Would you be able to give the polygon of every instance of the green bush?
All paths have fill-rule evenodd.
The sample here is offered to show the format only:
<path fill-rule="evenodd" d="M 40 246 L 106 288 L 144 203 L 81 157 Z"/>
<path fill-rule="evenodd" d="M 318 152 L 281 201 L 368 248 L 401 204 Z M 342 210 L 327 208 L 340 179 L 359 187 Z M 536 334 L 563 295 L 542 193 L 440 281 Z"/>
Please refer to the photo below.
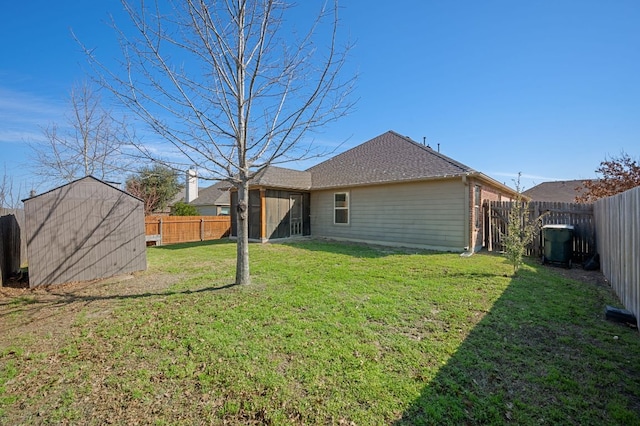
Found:
<path fill-rule="evenodd" d="M 173 205 L 171 212 L 171 216 L 198 216 L 199 214 L 198 210 L 194 206 L 181 201 L 179 201 Z"/>

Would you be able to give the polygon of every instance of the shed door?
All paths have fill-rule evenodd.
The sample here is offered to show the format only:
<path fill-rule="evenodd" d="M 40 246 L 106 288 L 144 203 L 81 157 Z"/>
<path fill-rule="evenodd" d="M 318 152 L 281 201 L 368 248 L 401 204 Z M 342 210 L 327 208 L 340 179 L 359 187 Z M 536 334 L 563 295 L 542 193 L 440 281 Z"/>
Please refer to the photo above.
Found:
<path fill-rule="evenodd" d="M 291 194 L 290 199 L 290 236 L 302 235 L 303 231 L 303 217 L 302 198 L 302 194 Z"/>

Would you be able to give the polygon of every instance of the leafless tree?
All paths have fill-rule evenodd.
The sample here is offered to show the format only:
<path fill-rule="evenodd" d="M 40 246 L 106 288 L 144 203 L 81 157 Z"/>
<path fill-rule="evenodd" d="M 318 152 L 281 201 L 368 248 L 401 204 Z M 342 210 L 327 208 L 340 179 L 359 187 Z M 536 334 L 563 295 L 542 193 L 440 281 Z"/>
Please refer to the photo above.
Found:
<path fill-rule="evenodd" d="M 259 171 L 270 165 L 310 158 L 319 153 L 305 134 L 345 115 L 353 107 L 349 99 L 354 77 L 342 78 L 348 46 L 338 42 L 338 0 L 329 0 L 312 13 L 306 27 L 301 30 L 301 15 L 288 15 L 297 11 L 284 0 L 234 0 L 218 1 L 196 0 L 132 2 L 121 0 L 131 21 L 126 26 L 113 22 L 124 56 L 118 67 L 110 67 L 100 62 L 93 50 L 85 48 L 104 85 L 125 105 L 182 155 L 183 165 L 174 163 L 172 167 L 185 169 L 192 164 L 215 178 L 230 181 L 238 190 L 238 229 L 236 284 L 250 283 L 247 206 L 250 180 Z M 138 146 L 144 154 L 154 160 L 165 160 L 143 146 Z"/>
<path fill-rule="evenodd" d="M 31 143 L 35 173 L 50 182 L 66 183 L 88 175 L 104 180 L 115 180 L 128 171 L 131 160 L 125 154 L 126 147 L 131 141 L 131 134 L 125 121 L 114 118 L 111 112 L 103 107 L 99 93 L 88 82 L 76 83 L 69 94 L 70 111 L 64 124 L 53 123 L 42 130 L 46 141 L 42 143 Z"/>
<path fill-rule="evenodd" d="M 0 179 L 0 209 L 4 208 L 11 209 L 17 209 L 20 205 L 20 188 L 15 188 L 14 185 L 13 180 L 8 174 L 5 167 L 4 173 Z"/>

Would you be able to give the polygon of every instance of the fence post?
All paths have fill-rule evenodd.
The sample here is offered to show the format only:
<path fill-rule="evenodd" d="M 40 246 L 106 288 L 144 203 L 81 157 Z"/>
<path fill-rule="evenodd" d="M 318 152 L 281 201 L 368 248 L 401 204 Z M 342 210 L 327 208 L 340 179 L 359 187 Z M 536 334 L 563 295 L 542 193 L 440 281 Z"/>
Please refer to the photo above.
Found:
<path fill-rule="evenodd" d="M 200 221 L 200 241 L 204 241 L 204 218 L 202 217 Z"/>
<path fill-rule="evenodd" d="M 163 225 L 162 216 L 160 216 L 158 220 L 159 220 L 159 229 L 160 241 L 160 245 L 162 245 L 164 244 L 163 239 Z"/>

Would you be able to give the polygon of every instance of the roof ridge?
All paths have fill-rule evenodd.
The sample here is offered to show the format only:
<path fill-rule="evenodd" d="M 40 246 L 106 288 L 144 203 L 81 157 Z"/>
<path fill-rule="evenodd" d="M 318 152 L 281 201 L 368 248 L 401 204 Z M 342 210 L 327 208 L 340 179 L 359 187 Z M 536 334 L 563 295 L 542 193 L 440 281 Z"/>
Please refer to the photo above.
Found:
<path fill-rule="evenodd" d="M 421 144 L 407 136 L 400 135 L 400 134 L 392 130 L 389 132 L 418 147 L 429 153 L 434 155 L 447 162 L 466 171 L 471 172 L 476 172 L 476 170 L 441 153 L 428 146 Z"/>
<path fill-rule="evenodd" d="M 399 136 L 397 133 L 392 130 L 389 130 L 386 132 L 369 139 L 354 146 L 327 159 L 304 170 L 307 172 L 316 167 L 333 160 L 338 157 L 342 156 L 358 148 L 367 143 L 379 138 L 387 133 L 391 133 L 395 134 Z"/>
<path fill-rule="evenodd" d="M 92 179 L 96 181 L 114 189 L 122 193 L 138 200 L 143 201 L 142 199 L 136 196 L 131 194 L 125 190 L 118 188 L 114 184 L 98 178 L 92 175 L 88 175 L 73 180 L 48 190 L 44 192 L 21 200 L 23 202 L 48 194 L 60 189 L 71 185 L 87 179 Z"/>

